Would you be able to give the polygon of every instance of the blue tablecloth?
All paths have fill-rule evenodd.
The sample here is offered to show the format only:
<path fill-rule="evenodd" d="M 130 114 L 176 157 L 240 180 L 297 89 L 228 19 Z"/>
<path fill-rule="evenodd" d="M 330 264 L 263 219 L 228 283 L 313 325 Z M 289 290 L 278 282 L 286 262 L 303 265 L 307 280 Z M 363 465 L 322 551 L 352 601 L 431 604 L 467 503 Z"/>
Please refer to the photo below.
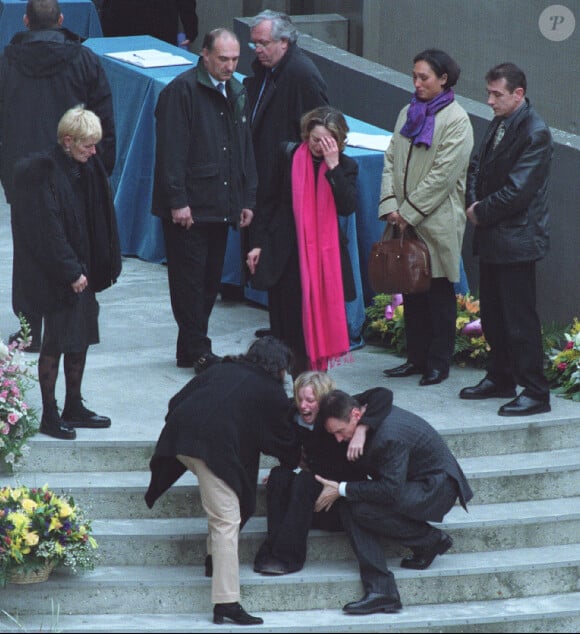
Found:
<path fill-rule="evenodd" d="M 196 64 L 199 57 L 149 36 L 91 39 L 84 43 L 99 55 L 112 88 L 117 131 L 117 162 L 111 180 L 115 196 L 122 250 L 125 255 L 137 256 L 148 261 L 161 262 L 166 258 L 160 221 L 150 213 L 154 169 L 155 137 L 154 109 L 160 92 L 175 76 L 187 70 L 189 66 L 167 67 L 144 69 L 106 57 L 105 53 L 154 48 L 182 55 Z M 364 309 L 372 296 L 367 280 L 367 264 L 371 246 L 382 234 L 382 224 L 376 219 L 383 159 L 382 152 L 349 147 L 346 152 L 358 161 L 360 169 L 358 186 L 359 206 L 356 214 L 340 220 L 349 241 L 349 249 L 354 268 L 357 299 L 347 304 L 347 315 L 352 342 L 359 341 L 365 316 Z M 222 283 L 240 285 L 239 233 L 231 229 Z M 360 132 L 386 134 L 383 130 L 349 117 L 350 128 Z M 266 304 L 266 293 L 245 288 L 246 298 Z"/>
<path fill-rule="evenodd" d="M 59 0 L 60 7 L 64 18 L 63 26 L 84 38 L 93 37 L 101 37 L 103 33 L 96 8 L 92 0 Z M 17 32 L 25 30 L 23 19 L 26 9 L 26 0 L 0 0 L 0 52 Z"/>

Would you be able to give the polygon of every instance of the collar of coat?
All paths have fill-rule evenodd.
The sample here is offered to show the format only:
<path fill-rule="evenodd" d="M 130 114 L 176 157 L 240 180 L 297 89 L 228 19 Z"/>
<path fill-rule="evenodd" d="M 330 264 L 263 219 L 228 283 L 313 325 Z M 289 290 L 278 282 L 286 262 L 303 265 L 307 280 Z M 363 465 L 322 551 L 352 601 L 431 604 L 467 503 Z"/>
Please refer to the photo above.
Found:
<path fill-rule="evenodd" d="M 252 63 L 252 67 L 255 77 L 263 78 L 266 72 L 271 72 L 274 80 L 282 73 L 285 67 L 293 56 L 298 47 L 296 43 L 289 42 L 288 49 L 280 61 L 274 69 L 268 69 L 261 64 L 257 58 Z"/>

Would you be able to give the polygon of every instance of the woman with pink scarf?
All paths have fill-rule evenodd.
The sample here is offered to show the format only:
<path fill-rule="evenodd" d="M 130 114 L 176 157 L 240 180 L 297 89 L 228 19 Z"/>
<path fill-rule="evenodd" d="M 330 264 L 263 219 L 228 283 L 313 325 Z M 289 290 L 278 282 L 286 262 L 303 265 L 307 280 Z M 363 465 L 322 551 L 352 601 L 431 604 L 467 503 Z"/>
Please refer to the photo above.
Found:
<path fill-rule="evenodd" d="M 357 163 L 343 153 L 349 128 L 341 112 L 331 107 L 323 106 L 305 114 L 301 121 L 302 144 L 285 143 L 275 151 L 272 160 L 276 161 L 278 183 L 269 189 L 273 194 L 254 221 L 254 230 L 246 263 L 252 275 L 252 287 L 269 290 L 269 309 L 272 334 L 291 348 L 295 357 L 293 377 L 308 369 L 324 371 L 349 355 L 349 339 L 344 301 L 352 301 L 356 294 L 346 239 L 339 227 L 338 217 L 353 214 L 356 206 Z"/>

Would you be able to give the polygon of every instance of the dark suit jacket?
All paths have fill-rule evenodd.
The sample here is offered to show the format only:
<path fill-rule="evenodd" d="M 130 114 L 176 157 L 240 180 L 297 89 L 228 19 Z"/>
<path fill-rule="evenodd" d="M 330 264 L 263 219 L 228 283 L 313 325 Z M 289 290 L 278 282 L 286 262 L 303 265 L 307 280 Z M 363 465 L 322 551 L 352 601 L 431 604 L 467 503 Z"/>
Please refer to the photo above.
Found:
<path fill-rule="evenodd" d="M 369 430 L 361 462 L 371 479 L 366 481 L 349 482 L 346 487 L 346 500 L 351 501 L 363 501 L 388 506 L 394 509 L 411 505 L 424 507 L 423 519 L 440 522 L 449 509 L 441 507 L 435 494 L 441 478 L 451 477 L 457 484 L 459 498 L 463 507 L 474 495 L 459 464 L 438 432 L 422 418 L 404 409 L 394 406 L 375 432 Z M 409 495 L 415 496 L 415 500 L 408 500 Z M 409 487 L 409 483 L 421 485 Z"/>

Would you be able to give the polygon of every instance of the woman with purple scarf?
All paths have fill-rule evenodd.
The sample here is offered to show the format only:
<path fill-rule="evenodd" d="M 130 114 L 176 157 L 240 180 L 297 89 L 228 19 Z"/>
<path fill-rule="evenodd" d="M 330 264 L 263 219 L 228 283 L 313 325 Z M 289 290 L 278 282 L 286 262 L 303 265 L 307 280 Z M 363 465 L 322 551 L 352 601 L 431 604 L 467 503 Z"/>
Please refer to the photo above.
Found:
<path fill-rule="evenodd" d="M 452 88 L 460 76 L 460 67 L 446 52 L 431 48 L 415 56 L 412 75 L 415 92 L 410 104 L 400 112 L 389 147 L 385 154 L 378 218 L 404 229 L 410 224 L 427 245 L 431 259 L 432 279 L 430 289 L 423 293 L 403 295 L 407 349 L 407 360 L 404 364 L 384 371 L 386 376 L 395 378 L 421 374 L 419 385 L 424 386 L 438 384 L 448 377 L 455 343 L 456 301 L 454 283 L 459 281 L 461 250 L 466 220 L 464 209 L 466 172 L 473 144 L 473 131 L 467 113 L 456 101 Z"/>

